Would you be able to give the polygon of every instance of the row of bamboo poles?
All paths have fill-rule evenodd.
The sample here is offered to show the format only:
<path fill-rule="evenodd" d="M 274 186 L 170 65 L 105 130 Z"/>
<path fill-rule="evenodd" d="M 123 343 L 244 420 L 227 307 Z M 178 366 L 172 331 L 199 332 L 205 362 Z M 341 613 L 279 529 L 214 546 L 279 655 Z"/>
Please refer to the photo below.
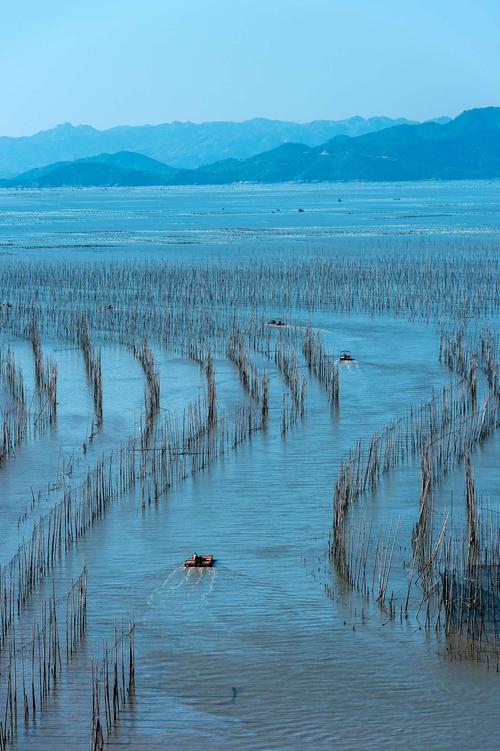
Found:
<path fill-rule="evenodd" d="M 433 508 L 430 503 L 426 513 L 424 538 L 421 519 L 414 532 L 414 556 L 411 567 L 408 586 L 408 599 L 413 580 L 418 579 L 423 593 L 420 607 L 425 609 L 427 626 L 443 631 L 446 638 L 446 651 L 451 658 L 482 660 L 496 664 L 496 670 L 500 668 L 500 580 L 498 562 L 500 554 L 500 534 L 496 509 L 477 498 L 469 452 L 464 459 L 464 500 L 465 512 L 461 520 L 453 524 L 447 512 L 438 528 L 433 522 Z"/>
<path fill-rule="evenodd" d="M 339 406 L 339 395 L 340 391 L 339 376 L 339 369 L 334 360 L 333 356 L 328 356 L 325 352 L 323 341 L 319 332 L 314 332 L 309 325 L 305 332 L 302 343 L 302 351 L 309 369 L 318 379 L 327 391 L 329 400 L 330 406 L 335 408 Z"/>
<path fill-rule="evenodd" d="M 457 394 L 446 387 L 441 394 L 415 408 L 409 408 L 401 418 L 390 423 L 384 431 L 375 433 L 368 441 L 360 441 L 340 467 L 333 491 L 333 523 L 330 544 L 330 555 L 341 575 L 356 587 L 359 583 L 359 553 L 353 549 L 352 535 L 346 538 L 348 514 L 352 506 L 360 497 L 368 492 L 373 493 L 381 477 L 391 470 L 409 463 L 416 457 L 422 456 L 423 475 L 420 500 L 420 521 L 425 518 L 426 501 L 430 485 L 448 473 L 456 463 L 463 461 L 470 447 L 480 443 L 495 430 L 498 423 L 498 406 L 495 400 L 486 394 L 481 408 L 475 411 L 473 400 L 461 391 Z"/>
<path fill-rule="evenodd" d="M 283 318 L 297 310 L 350 314 L 354 312 L 441 321 L 446 318 L 459 321 L 489 315 L 497 310 L 500 289 L 497 249 L 484 241 L 447 249 L 428 247 L 418 255 L 399 238 L 397 246 L 391 247 L 390 241 L 368 253 L 339 254 L 255 259 L 251 262 L 226 261 L 208 263 L 119 261 L 107 263 L 75 264 L 56 262 L 5 264 L 0 282 L 0 297 L 11 305 L 0 309 L 0 321 L 10 327 L 27 328 L 34 311 L 48 333 L 69 339 L 77 317 L 84 314 L 92 331 L 112 332 L 114 339 L 128 340 L 131 336 L 140 341 L 153 333 L 171 349 L 204 332 L 206 340 L 216 338 L 242 321 L 242 312 L 253 311 L 272 316 L 277 309 Z"/>
<path fill-rule="evenodd" d="M 298 419 L 304 417 L 306 408 L 307 386 L 307 378 L 302 375 L 298 362 L 297 352 L 287 339 L 280 335 L 275 338 L 274 361 L 282 376 L 284 382 L 290 393 L 283 392 L 281 415 L 281 435 L 285 435 L 291 427 L 295 425 Z"/>
<path fill-rule="evenodd" d="M 0 466 L 15 455 L 17 449 L 31 437 L 41 435 L 55 424 L 57 412 L 57 366 L 53 358 L 43 356 L 39 340 L 35 334 L 33 351 L 35 368 L 35 390 L 30 398 L 26 388 L 22 369 L 17 365 L 13 350 L 0 345 L 0 380 L 4 387 L 5 393 L 1 412 L 0 441 Z"/>
<path fill-rule="evenodd" d="M 155 419 L 160 409 L 160 376 L 154 358 L 152 351 L 145 339 L 140 345 L 133 345 L 133 353 L 141 365 L 146 380 L 144 398 L 144 406 L 145 436 L 149 435 L 152 431 Z"/>
<path fill-rule="evenodd" d="M 50 427 L 55 424 L 57 413 L 57 364 L 53 358 L 45 356 L 42 350 L 41 341 L 38 326 L 34 319 L 31 328 L 31 340 L 35 372 L 35 386 L 42 402 L 40 414 L 44 414 L 46 409 L 48 408 Z M 41 417 L 39 414 L 37 420 Z"/>
<path fill-rule="evenodd" d="M 490 329 L 484 326 L 480 333 L 479 360 L 490 390 L 497 398 L 500 398 L 500 342 L 498 334 L 494 334 Z"/>
<path fill-rule="evenodd" d="M 135 656 L 134 639 L 135 623 L 130 619 L 126 632 L 122 623 L 120 634 L 115 623 L 112 647 L 105 641 L 102 647 L 102 657 L 93 659 L 91 668 L 92 676 L 92 703 L 90 751 L 100 751 L 104 748 L 105 738 L 111 734 L 118 721 L 121 710 L 128 702 L 132 701 L 135 687 Z"/>
<path fill-rule="evenodd" d="M 447 654 L 457 659 L 483 659 L 489 664 L 493 660 L 499 670 L 500 652 L 500 578 L 498 574 L 500 558 L 500 528 L 492 505 L 484 515 L 475 490 L 471 451 L 493 434 L 500 423 L 496 374 L 498 370 L 498 346 L 493 336 L 483 328 L 479 337 L 468 336 L 459 328 L 453 335 L 442 334 L 440 346 L 440 360 L 460 378 L 457 393 L 449 389 L 416 409 L 410 408 L 401 419 L 388 425 L 383 433 L 377 433 L 367 442 L 360 442 L 341 466 L 334 487 L 332 534 L 330 540 L 330 557 L 341 577 L 365 596 L 374 596 L 394 617 L 395 605 L 388 583 L 396 541 L 392 523 L 386 542 L 382 538 L 382 527 L 376 536 L 371 523 L 350 514 L 356 499 L 375 490 L 380 478 L 387 472 L 420 456 L 420 488 L 417 519 L 412 532 L 412 555 L 409 567 L 406 600 L 400 607 L 401 617 L 408 617 L 413 587 L 417 582 L 422 593 L 415 615 L 425 612 L 425 626 L 445 633 Z M 464 466 L 464 504 L 459 523 L 452 523 L 447 510 L 437 518 L 435 511 L 436 488 L 455 465 L 460 463 Z M 477 408 L 478 368 L 485 375 L 486 387 L 481 407 Z"/>
<path fill-rule="evenodd" d="M 77 580 L 71 585 L 66 595 L 57 600 L 54 590 L 47 601 L 42 602 L 39 619 L 32 620 L 31 635 L 19 643 L 14 630 L 0 655 L 0 751 L 4 751 L 15 742 L 21 716 L 25 727 L 38 721 L 52 693 L 60 682 L 64 667 L 69 662 L 84 639 L 87 619 L 87 571 L 85 567 Z M 65 612 L 65 643 L 60 636 L 60 622 Z M 63 662 L 64 642 L 66 646 L 66 658 Z"/>
<path fill-rule="evenodd" d="M 98 428 L 101 426 L 103 418 L 103 402 L 102 379 L 101 356 L 100 350 L 96 349 L 92 343 L 90 338 L 88 320 L 83 317 L 78 317 L 75 322 L 76 336 L 82 351 L 87 379 L 92 392 L 93 402 L 97 426 Z"/>
<path fill-rule="evenodd" d="M 477 356 L 465 345 L 463 330 L 459 329 L 450 335 L 444 332 L 441 333 L 440 340 L 440 352 L 439 356 L 440 362 L 444 363 L 449 369 L 455 372 L 467 382 L 471 395 L 471 399 L 475 401 L 477 394 Z"/>
<path fill-rule="evenodd" d="M 227 351 L 227 357 L 237 366 L 241 384 L 243 388 L 261 407 L 262 420 L 266 421 L 269 411 L 269 376 L 265 373 L 261 374 L 257 366 L 248 354 L 243 337 L 238 327 L 230 336 Z"/>

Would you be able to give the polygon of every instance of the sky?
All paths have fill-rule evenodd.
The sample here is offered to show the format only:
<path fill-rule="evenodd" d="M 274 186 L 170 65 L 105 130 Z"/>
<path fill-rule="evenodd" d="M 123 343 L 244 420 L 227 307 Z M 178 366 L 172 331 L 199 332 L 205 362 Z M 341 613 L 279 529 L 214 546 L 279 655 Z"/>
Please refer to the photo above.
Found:
<path fill-rule="evenodd" d="M 90 0 L 0 0 L 0 135 L 26 135 L 67 122 L 105 128 L 120 124 L 158 123 L 172 121 L 244 120 L 255 116 L 300 121 L 381 115 L 422 120 L 444 115 L 454 116 L 471 107 L 500 105 L 500 0 L 342 0 Z"/>

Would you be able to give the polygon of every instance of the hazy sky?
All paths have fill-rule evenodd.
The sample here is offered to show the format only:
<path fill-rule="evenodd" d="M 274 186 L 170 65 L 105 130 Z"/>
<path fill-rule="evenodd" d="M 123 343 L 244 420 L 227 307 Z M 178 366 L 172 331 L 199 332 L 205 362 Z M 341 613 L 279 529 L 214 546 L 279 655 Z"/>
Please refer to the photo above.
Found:
<path fill-rule="evenodd" d="M 100 128 L 121 124 L 155 123 L 173 120 L 240 120 L 258 116 L 305 121 L 321 118 L 338 119 L 356 114 L 400 116 L 423 119 L 445 114 L 454 115 L 467 108 L 500 103 L 500 0 L 235 0 L 0 0 L 0 135 L 28 134 L 61 122 L 88 123 Z"/>

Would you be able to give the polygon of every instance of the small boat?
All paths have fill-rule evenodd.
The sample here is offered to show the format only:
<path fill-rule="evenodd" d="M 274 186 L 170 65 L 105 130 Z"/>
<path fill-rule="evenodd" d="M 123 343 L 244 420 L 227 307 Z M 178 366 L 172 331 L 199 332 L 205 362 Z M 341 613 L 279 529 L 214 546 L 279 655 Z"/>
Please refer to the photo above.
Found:
<path fill-rule="evenodd" d="M 189 568 L 194 567 L 199 567 L 203 568 L 212 566 L 214 562 L 214 558 L 213 555 L 207 554 L 199 555 L 195 553 L 190 556 L 184 561 L 184 566 Z"/>
<path fill-rule="evenodd" d="M 339 357 L 339 361 L 342 362 L 350 362 L 354 361 L 354 359 L 350 352 L 346 351 L 347 352 L 342 352 Z"/>
<path fill-rule="evenodd" d="M 284 327 L 286 324 L 280 319 L 270 319 L 272 320 L 267 321 L 267 326 L 276 327 Z"/>

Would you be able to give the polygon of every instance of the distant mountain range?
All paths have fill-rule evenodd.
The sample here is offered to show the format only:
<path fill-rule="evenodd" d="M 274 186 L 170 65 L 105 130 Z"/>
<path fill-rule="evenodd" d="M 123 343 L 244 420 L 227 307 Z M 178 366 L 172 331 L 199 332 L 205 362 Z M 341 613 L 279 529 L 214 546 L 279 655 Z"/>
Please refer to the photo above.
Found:
<path fill-rule="evenodd" d="M 179 168 L 193 168 L 227 158 L 244 159 L 279 146 L 286 142 L 299 142 L 311 146 L 316 146 L 338 135 L 356 136 L 380 130 L 394 125 L 409 124 L 408 120 L 377 117 L 367 119 L 353 117 L 343 121 L 315 121 L 304 124 L 276 120 L 256 119 L 243 122 L 209 122 L 200 124 L 176 122 L 151 126 L 121 126 L 101 131 L 87 125 L 74 126 L 67 123 L 28 137 L 0 137 L 0 177 L 7 178 L 29 170 L 59 161 L 73 161 L 105 152 L 134 151 Z"/>
<path fill-rule="evenodd" d="M 127 151 L 111 154 L 103 154 L 68 162 L 60 162 L 24 173 L 11 180 L 3 181 L 3 185 L 22 187 L 180 185 L 227 184 L 237 182 L 267 183 L 293 181 L 342 181 L 355 180 L 392 181 L 426 179 L 467 179 L 500 178 L 500 108 L 489 107 L 467 111 L 445 123 L 432 122 L 395 126 L 355 137 L 340 135 L 316 146 L 298 143 L 287 143 L 246 159 L 226 159 L 193 169 L 180 169 L 144 155 Z"/>

